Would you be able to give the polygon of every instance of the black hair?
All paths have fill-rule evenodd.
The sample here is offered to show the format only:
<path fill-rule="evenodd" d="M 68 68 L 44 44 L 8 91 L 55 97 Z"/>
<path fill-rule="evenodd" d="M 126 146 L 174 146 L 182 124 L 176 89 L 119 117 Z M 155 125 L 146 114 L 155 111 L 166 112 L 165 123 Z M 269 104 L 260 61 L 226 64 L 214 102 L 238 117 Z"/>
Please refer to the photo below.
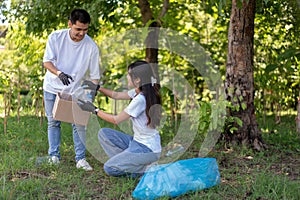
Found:
<path fill-rule="evenodd" d="M 91 20 L 89 13 L 87 11 L 83 9 L 74 9 L 71 13 L 69 19 L 70 20 L 72 24 L 76 24 L 76 21 L 78 21 L 84 24 L 89 24 Z"/>
<path fill-rule="evenodd" d="M 160 124 L 161 114 L 161 98 L 159 90 L 159 85 L 155 82 L 156 78 L 153 73 L 152 69 L 149 63 L 145 61 L 141 60 L 131 63 L 128 67 L 128 73 L 130 76 L 133 83 L 138 77 L 140 80 L 139 85 L 137 86 L 141 92 L 145 97 L 146 101 L 146 115 L 148 120 L 147 125 L 152 128 L 154 128 Z"/>

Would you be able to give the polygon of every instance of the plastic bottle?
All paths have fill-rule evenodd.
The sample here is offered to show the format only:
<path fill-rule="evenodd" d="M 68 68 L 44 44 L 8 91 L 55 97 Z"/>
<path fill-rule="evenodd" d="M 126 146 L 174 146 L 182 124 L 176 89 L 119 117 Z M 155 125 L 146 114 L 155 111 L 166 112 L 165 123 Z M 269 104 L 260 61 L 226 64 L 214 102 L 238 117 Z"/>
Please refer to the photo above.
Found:
<path fill-rule="evenodd" d="M 45 164 L 58 164 L 59 162 L 58 158 L 54 156 L 53 158 L 50 156 L 45 156 L 41 157 L 37 157 L 35 163 L 36 166 L 39 166 Z"/>
<path fill-rule="evenodd" d="M 73 98 L 74 96 L 77 101 L 79 99 L 87 102 L 88 101 L 92 102 L 93 101 L 92 99 L 91 90 L 85 89 L 81 88 L 83 87 L 78 87 L 73 94 Z"/>

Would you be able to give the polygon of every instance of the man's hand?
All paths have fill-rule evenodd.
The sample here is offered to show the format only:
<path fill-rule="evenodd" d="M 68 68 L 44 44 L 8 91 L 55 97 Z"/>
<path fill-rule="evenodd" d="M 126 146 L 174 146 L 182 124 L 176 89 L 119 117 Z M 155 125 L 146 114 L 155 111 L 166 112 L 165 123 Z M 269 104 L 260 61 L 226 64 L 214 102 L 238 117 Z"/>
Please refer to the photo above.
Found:
<path fill-rule="evenodd" d="M 88 101 L 84 101 L 80 99 L 79 98 L 77 103 L 80 108 L 85 111 L 92 112 L 94 113 L 97 107 L 93 105 L 94 104 Z"/>
<path fill-rule="evenodd" d="M 70 84 L 70 80 L 73 81 L 74 81 L 72 77 L 70 75 L 66 74 L 63 72 L 61 72 L 58 76 L 60 80 L 61 80 L 64 85 L 68 86 Z"/>
<path fill-rule="evenodd" d="M 84 80 L 84 81 L 81 86 L 82 86 L 83 89 L 88 89 L 92 91 L 90 93 L 92 97 L 92 101 L 94 101 L 95 97 L 97 94 L 97 92 L 100 87 L 100 85 L 99 84 L 95 84 L 91 81 L 87 80 Z"/>

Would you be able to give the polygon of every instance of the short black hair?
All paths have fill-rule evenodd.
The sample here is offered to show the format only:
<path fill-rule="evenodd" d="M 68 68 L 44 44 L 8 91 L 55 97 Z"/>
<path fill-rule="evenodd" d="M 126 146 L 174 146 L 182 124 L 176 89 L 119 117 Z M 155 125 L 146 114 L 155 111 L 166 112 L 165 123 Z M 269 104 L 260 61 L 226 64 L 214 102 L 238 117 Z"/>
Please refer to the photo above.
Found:
<path fill-rule="evenodd" d="M 86 10 L 82 9 L 74 9 L 71 13 L 69 19 L 73 25 L 74 23 L 75 25 L 76 21 L 78 21 L 84 24 L 89 24 L 91 20 L 89 13 Z"/>

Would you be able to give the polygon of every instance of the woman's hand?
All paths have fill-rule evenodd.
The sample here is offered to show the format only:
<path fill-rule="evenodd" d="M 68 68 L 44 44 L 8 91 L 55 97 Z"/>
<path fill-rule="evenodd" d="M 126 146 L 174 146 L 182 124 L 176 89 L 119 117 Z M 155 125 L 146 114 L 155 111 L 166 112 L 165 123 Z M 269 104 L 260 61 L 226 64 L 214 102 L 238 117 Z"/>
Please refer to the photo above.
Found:
<path fill-rule="evenodd" d="M 77 103 L 79 107 L 83 110 L 88 112 L 92 112 L 95 113 L 95 111 L 97 108 L 97 107 L 93 105 L 94 104 L 89 101 L 84 101 L 80 99 L 79 98 Z"/>
<path fill-rule="evenodd" d="M 92 97 L 92 101 L 94 101 L 96 94 L 97 96 L 97 91 L 99 90 L 100 86 L 99 84 L 96 84 L 91 81 L 87 80 L 84 80 L 81 86 L 83 89 L 87 89 L 92 91 L 90 93 Z"/>
<path fill-rule="evenodd" d="M 93 82 L 88 80 L 84 80 L 81 86 L 85 89 L 88 89 L 98 91 L 98 90 L 100 87 L 100 85 L 98 84 L 93 83 Z"/>

